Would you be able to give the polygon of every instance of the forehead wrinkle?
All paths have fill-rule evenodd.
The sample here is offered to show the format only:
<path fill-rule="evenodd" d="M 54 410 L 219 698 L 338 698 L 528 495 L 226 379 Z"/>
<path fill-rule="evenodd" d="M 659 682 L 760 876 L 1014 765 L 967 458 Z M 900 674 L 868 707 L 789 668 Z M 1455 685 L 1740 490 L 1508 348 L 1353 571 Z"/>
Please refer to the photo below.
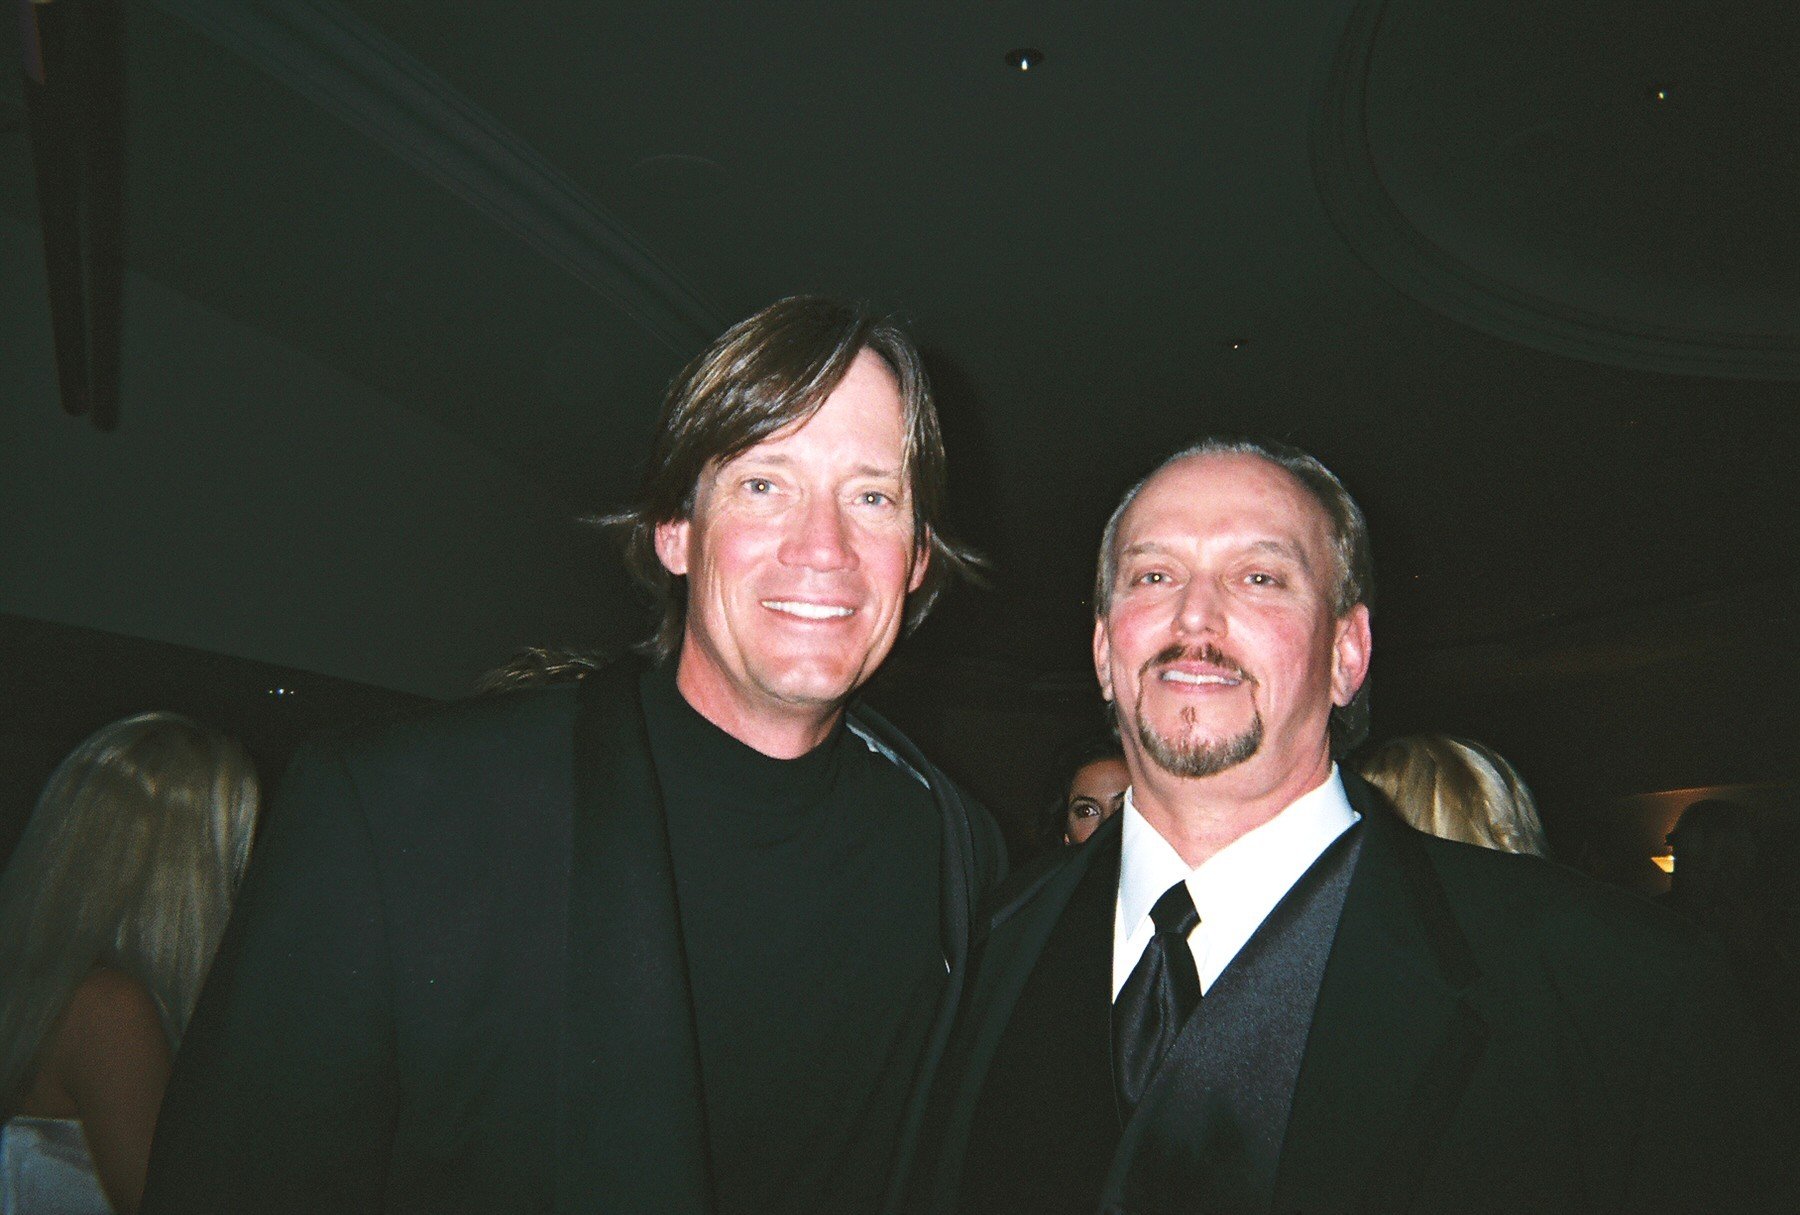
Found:
<path fill-rule="evenodd" d="M 1291 541 L 1272 539 L 1261 539 L 1251 543 L 1248 547 L 1252 552 L 1265 552 L 1293 560 L 1309 572 L 1313 569 L 1309 556 L 1303 547 Z"/>
<path fill-rule="evenodd" d="M 1264 552 L 1292 560 L 1310 570 L 1311 562 L 1303 546 L 1291 541 L 1271 538 L 1262 538 L 1242 544 L 1241 549 L 1250 552 Z M 1131 542 L 1119 550 L 1119 557 L 1124 558 L 1142 555 L 1165 555 L 1174 552 L 1178 546 L 1163 541 L 1151 539 Z M 1195 538 L 1201 544 L 1205 544 L 1205 538 Z"/>

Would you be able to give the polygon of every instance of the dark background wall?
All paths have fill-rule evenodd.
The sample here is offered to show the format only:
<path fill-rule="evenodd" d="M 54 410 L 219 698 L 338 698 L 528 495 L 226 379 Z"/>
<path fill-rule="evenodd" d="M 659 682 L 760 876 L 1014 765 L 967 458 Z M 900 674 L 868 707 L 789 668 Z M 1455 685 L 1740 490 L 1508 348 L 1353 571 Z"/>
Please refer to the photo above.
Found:
<path fill-rule="evenodd" d="M 248 736 L 273 768 L 297 735 L 413 699 L 456 696 L 522 644 L 610 645 L 637 633 L 642 615 L 610 552 L 574 520 L 630 495 L 669 375 L 733 319 L 797 290 L 858 296 L 902 313 L 927 348 L 952 450 L 952 524 L 996 559 L 992 588 L 955 594 L 868 691 L 1023 836 L 1063 748 L 1099 721 L 1086 656 L 1093 547 L 1110 504 L 1161 454 L 1206 430 L 1251 430 L 1299 442 L 1342 473 L 1371 516 L 1377 552 L 1375 731 L 1455 730 L 1497 745 L 1541 794 L 1553 838 L 1577 855 L 1596 841 L 1637 861 L 1690 791 L 1730 785 L 1777 803 L 1800 775 L 1800 227 L 1800 116 L 1792 0 L 1630 5 L 1474 0 L 1301 0 L 1280 6 L 915 4 L 442 5 L 396 0 L 253 6 L 226 0 L 121 4 L 123 129 L 103 147 L 124 185 L 121 423 L 106 433 L 61 410 L 38 188 L 19 85 L 0 89 L 0 606 L 11 660 L 0 674 L 0 822 L 17 822 L 54 757 L 103 720 L 155 704 L 186 706 Z M 20 63 L 19 24 L 0 21 L 0 62 Z M 1024 45 L 1048 56 L 1020 74 L 1005 53 Z M 272 681 L 314 690 L 264 704 Z"/>
<path fill-rule="evenodd" d="M 612 610 L 598 590 L 616 571 L 570 511 L 502 459 L 258 332 L 135 274 L 128 276 L 123 383 L 133 413 L 108 434 L 60 410 L 52 360 L 41 246 L 35 231 L 0 217 L 0 540 L 0 610 L 265 661 L 422 694 L 452 695 L 519 644 L 603 629 Z"/>

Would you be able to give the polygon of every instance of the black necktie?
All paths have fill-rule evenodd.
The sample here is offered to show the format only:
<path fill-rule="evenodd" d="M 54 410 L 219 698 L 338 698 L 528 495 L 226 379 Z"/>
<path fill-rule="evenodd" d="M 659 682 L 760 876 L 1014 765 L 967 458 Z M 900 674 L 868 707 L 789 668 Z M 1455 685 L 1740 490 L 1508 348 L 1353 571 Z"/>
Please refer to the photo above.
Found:
<path fill-rule="evenodd" d="M 1129 1117 L 1143 1093 L 1151 1075 L 1186 1020 L 1201 1000 L 1201 986 L 1187 938 L 1200 921 L 1185 882 L 1177 882 L 1158 901 L 1150 912 L 1156 931 L 1113 1005 L 1113 1028 L 1115 1072 L 1124 1116 Z"/>

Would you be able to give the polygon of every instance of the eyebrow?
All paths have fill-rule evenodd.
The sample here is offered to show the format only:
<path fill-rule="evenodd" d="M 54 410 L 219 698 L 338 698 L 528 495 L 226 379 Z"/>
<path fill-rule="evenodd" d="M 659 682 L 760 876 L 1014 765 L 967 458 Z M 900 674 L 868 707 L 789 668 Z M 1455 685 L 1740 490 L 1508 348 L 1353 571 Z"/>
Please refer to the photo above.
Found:
<path fill-rule="evenodd" d="M 743 463 L 753 463 L 775 468 L 790 468 L 795 464 L 794 459 L 785 453 L 760 453 L 754 446 L 729 461 L 727 465 L 737 465 Z M 884 467 L 865 463 L 854 466 L 849 471 L 850 478 L 883 478 L 904 481 L 903 467 Z"/>

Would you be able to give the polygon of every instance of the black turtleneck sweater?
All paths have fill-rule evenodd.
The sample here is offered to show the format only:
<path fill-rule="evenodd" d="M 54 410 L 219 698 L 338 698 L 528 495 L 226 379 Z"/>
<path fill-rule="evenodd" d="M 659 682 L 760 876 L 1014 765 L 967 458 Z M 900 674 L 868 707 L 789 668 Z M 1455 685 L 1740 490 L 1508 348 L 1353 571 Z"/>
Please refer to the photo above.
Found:
<path fill-rule="evenodd" d="M 846 1215 L 878 1209 L 899 1125 L 946 975 L 939 930 L 941 824 L 935 802 L 921 783 L 839 723 L 825 743 L 796 760 L 774 760 L 736 740 L 692 710 L 675 686 L 673 663 L 645 673 L 640 693 L 666 808 L 696 1021 L 715 1187 L 721 1215 L 823 1212 Z"/>

